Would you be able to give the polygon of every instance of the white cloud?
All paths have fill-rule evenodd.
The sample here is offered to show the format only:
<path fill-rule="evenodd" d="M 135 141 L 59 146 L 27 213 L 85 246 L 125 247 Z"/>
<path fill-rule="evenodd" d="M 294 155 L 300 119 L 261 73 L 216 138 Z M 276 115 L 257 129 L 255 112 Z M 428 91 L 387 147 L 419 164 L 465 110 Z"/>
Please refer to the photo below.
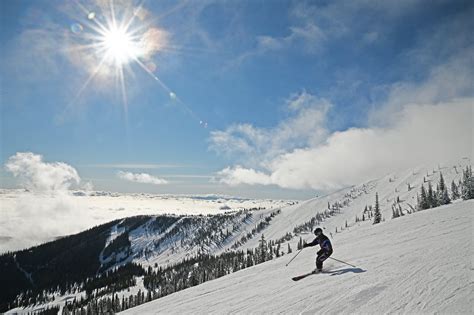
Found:
<path fill-rule="evenodd" d="M 19 152 L 9 158 L 4 168 L 20 181 L 20 184 L 30 191 L 17 194 L 13 199 L 6 203 L 0 224 L 2 231 L 2 235 L 13 237 L 7 244 L 2 244 L 0 250 L 11 249 L 18 249 L 49 241 L 59 236 L 77 232 L 90 226 L 94 218 L 78 215 L 85 210 L 76 203 L 68 189 L 76 187 L 80 184 L 81 180 L 75 168 L 63 162 L 44 162 L 42 156 L 29 152 Z M 92 184 L 85 182 L 81 188 L 86 189 L 92 189 Z"/>
<path fill-rule="evenodd" d="M 326 116 L 332 105 L 327 100 L 319 100 L 305 91 L 291 96 L 287 101 L 287 107 L 293 115 L 272 128 L 260 128 L 250 125 L 234 125 L 223 131 L 211 132 L 211 148 L 219 152 L 239 155 L 242 159 L 236 159 L 236 166 L 229 166 L 217 174 L 221 182 L 232 185 L 243 184 L 277 185 L 281 187 L 298 189 L 307 188 L 326 190 L 338 188 L 381 176 L 387 173 L 424 164 L 454 161 L 464 156 L 473 157 L 474 91 L 472 85 L 474 78 L 472 59 L 473 47 L 468 45 L 448 57 L 445 63 L 431 66 L 425 81 L 402 81 L 388 87 L 386 99 L 375 106 L 368 115 L 366 128 L 352 128 L 330 134 L 326 126 Z"/>
<path fill-rule="evenodd" d="M 436 105 L 408 105 L 397 117 L 397 121 L 388 128 L 356 128 L 334 133 L 321 145 L 299 149 L 279 155 L 269 163 L 264 172 L 237 166 L 227 168 L 218 173 L 221 182 L 229 185 L 246 184 L 274 184 L 284 188 L 302 189 L 307 188 L 326 190 L 338 188 L 381 176 L 388 172 L 407 168 L 422 164 L 453 160 L 465 156 L 472 156 L 473 141 L 472 137 L 473 133 L 472 127 L 474 104 L 474 98 L 467 98 Z"/>
<path fill-rule="evenodd" d="M 80 178 L 76 170 L 70 165 L 60 162 L 48 163 L 43 161 L 43 156 L 28 152 L 19 152 L 10 157 L 5 165 L 6 170 L 12 173 L 16 177 L 21 179 L 23 185 L 30 190 L 48 191 L 65 190 L 69 189 L 71 185 L 80 183 Z"/>
<path fill-rule="evenodd" d="M 302 25 L 289 26 L 289 32 L 288 36 L 274 37 L 266 35 L 261 35 L 256 37 L 256 46 L 240 55 L 236 60 L 232 61 L 231 66 L 239 65 L 247 59 L 256 56 L 260 56 L 272 51 L 276 51 L 293 48 L 294 46 L 302 47 L 303 51 L 307 53 L 314 53 L 319 52 L 327 38 L 325 34 L 316 24 L 311 21 L 309 21 Z"/>
<path fill-rule="evenodd" d="M 371 124 L 388 123 L 387 118 L 398 115 L 407 104 L 436 104 L 450 101 L 457 98 L 470 97 L 474 94 L 473 88 L 474 74 L 474 63 L 472 57 L 474 53 L 474 46 L 470 46 L 458 52 L 444 63 L 431 68 L 428 75 L 427 79 L 420 83 L 408 82 L 403 82 L 397 83 L 391 86 L 389 91 L 387 100 L 382 108 L 370 113 L 369 120 Z"/>
<path fill-rule="evenodd" d="M 301 26 L 294 26 L 290 27 L 291 33 L 285 40 L 288 46 L 301 41 L 302 45 L 306 50 L 308 52 L 313 53 L 319 51 L 326 40 L 327 36 L 323 30 L 317 25 L 312 21 L 308 21 L 305 25 Z"/>
<path fill-rule="evenodd" d="M 270 36 L 258 36 L 257 39 L 257 50 L 261 52 L 281 49 L 285 46 L 284 45 L 281 40 L 278 39 Z"/>
<path fill-rule="evenodd" d="M 92 215 L 84 215 L 87 209 L 78 202 L 77 197 L 72 196 L 68 191 L 56 191 L 45 193 L 21 193 L 15 194 L 5 203 L 5 207 L 2 211 L 2 218 L 0 221 L 0 228 L 2 236 L 12 237 L 7 243 L 0 244 L 0 252 L 8 250 L 17 250 L 53 240 L 58 237 L 74 233 L 77 233 L 98 223 L 96 217 Z"/>
<path fill-rule="evenodd" d="M 85 167 L 97 168 L 128 169 L 152 169 L 173 168 L 183 168 L 190 167 L 190 165 L 178 164 L 138 164 L 140 163 L 135 164 L 119 163 L 117 164 L 94 164 L 82 165 Z"/>
<path fill-rule="evenodd" d="M 121 171 L 117 171 L 117 175 L 119 178 L 133 182 L 148 184 L 160 185 L 169 183 L 166 180 L 152 176 L 152 175 L 145 173 L 134 173 Z"/>
<path fill-rule="evenodd" d="M 255 171 L 254 169 L 247 169 L 240 166 L 237 166 L 232 168 L 228 167 L 224 169 L 217 174 L 220 179 L 220 182 L 233 186 L 238 185 L 242 183 L 253 185 L 255 184 L 266 185 L 272 184 L 272 181 L 270 177 L 262 172 Z"/>
<path fill-rule="evenodd" d="M 210 148 L 218 153 L 230 156 L 237 154 L 242 157 L 242 161 L 249 165 L 263 165 L 276 156 L 292 149 L 304 147 L 317 144 L 324 140 L 327 135 L 326 125 L 325 127 L 327 113 L 332 106 L 327 100 L 318 98 L 303 90 L 302 92 L 291 95 L 286 102 L 286 107 L 290 115 L 276 126 L 272 128 L 258 128 L 248 124 L 236 124 L 229 126 L 226 130 L 222 131 L 217 130 L 211 132 L 210 143 Z"/>
<path fill-rule="evenodd" d="M 308 20 L 305 24 L 296 26 L 290 26 L 290 31 L 289 35 L 282 37 L 261 36 L 257 37 L 257 53 L 262 54 L 268 51 L 284 49 L 288 49 L 296 44 L 300 44 L 308 52 L 312 53 L 319 50 L 326 39 L 326 36 L 322 30 L 314 23 Z"/>

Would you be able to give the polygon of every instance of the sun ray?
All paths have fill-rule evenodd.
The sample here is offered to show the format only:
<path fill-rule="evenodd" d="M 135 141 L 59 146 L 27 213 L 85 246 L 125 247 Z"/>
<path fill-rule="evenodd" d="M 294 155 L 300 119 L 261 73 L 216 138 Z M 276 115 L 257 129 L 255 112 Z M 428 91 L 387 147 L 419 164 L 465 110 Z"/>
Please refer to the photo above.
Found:
<path fill-rule="evenodd" d="M 77 101 L 80 97 L 81 95 L 88 86 L 89 84 L 99 72 L 103 65 L 105 61 L 105 56 L 104 56 L 94 70 L 89 76 L 85 82 L 78 91 L 73 99 L 66 106 L 63 111 L 61 116 L 63 117 Z"/>
<path fill-rule="evenodd" d="M 123 69 L 123 67 L 119 67 L 119 76 L 121 93 L 124 110 L 125 115 L 127 122 L 128 120 L 128 103 L 125 85 L 125 79 Z"/>
<path fill-rule="evenodd" d="M 134 11 L 127 23 L 125 23 L 124 27 L 125 29 L 129 29 L 131 25 L 134 21 L 137 16 L 137 12 L 138 12 L 143 9 L 142 8 L 144 1 L 142 1 L 142 2 Z"/>
<path fill-rule="evenodd" d="M 187 113 L 193 117 L 195 119 L 199 121 L 203 121 L 191 110 L 191 108 L 183 102 L 180 98 L 175 95 L 173 91 L 169 88 L 155 75 L 140 61 L 140 60 L 136 59 L 135 60 L 140 67 L 145 71 L 169 93 L 169 95 L 173 95 L 176 100 L 181 106 L 185 111 Z"/>
<path fill-rule="evenodd" d="M 152 58 L 159 52 L 169 52 L 192 55 L 200 50 L 181 47 L 168 44 L 168 32 L 153 26 L 153 22 L 181 8 L 179 4 L 156 18 L 149 17 L 148 12 L 142 7 L 146 0 L 141 0 L 138 6 L 125 5 L 109 0 L 100 12 L 95 12 L 79 3 L 79 7 L 84 15 L 71 26 L 71 31 L 75 34 L 70 37 L 72 45 L 63 50 L 69 52 L 77 59 L 82 55 L 83 60 L 74 60 L 78 62 L 84 62 L 84 68 L 89 74 L 71 102 L 66 107 L 64 112 L 68 111 L 71 107 L 91 84 L 100 73 L 101 80 L 107 81 L 107 75 L 111 78 L 123 107 L 125 124 L 128 130 L 128 118 L 129 104 L 127 88 L 131 78 L 135 79 L 135 73 L 132 67 L 136 65 L 147 73 L 168 95 L 170 99 L 184 111 L 202 124 L 204 123 L 156 74 L 157 67 Z"/>

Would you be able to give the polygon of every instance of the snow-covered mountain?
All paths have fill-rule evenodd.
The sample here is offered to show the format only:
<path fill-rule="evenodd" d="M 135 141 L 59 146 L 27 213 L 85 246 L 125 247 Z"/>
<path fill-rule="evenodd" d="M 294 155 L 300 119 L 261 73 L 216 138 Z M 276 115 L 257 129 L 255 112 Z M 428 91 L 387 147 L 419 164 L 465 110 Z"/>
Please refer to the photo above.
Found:
<path fill-rule="evenodd" d="M 425 211 L 377 225 L 362 224 L 337 235 L 333 241 L 335 249 L 333 256 L 354 264 L 355 268 L 329 259 L 324 266 L 331 272 L 309 276 L 297 282 L 292 281 L 291 277 L 311 271 L 314 267 L 315 250 L 307 247 L 287 268 L 286 265 L 292 256 L 287 255 L 263 264 L 257 265 L 127 310 L 122 314 L 233 314 L 237 313 L 298 314 L 350 314 L 415 313 L 472 314 L 474 285 L 472 281 L 473 270 L 470 261 L 472 254 L 472 225 L 474 201 L 470 200 Z"/>
<path fill-rule="evenodd" d="M 193 259 L 210 255 L 226 258 L 227 253 L 243 253 L 237 257 L 231 257 L 238 266 L 229 269 L 240 270 L 244 260 L 249 268 L 154 301 L 156 310 L 166 309 L 170 312 L 264 312 L 282 311 L 292 313 L 291 305 L 297 307 L 294 312 L 317 311 L 321 302 L 309 302 L 311 298 L 339 305 L 323 309 L 330 312 L 351 312 L 350 305 L 354 306 L 354 312 L 373 312 L 384 302 L 368 303 L 372 296 L 394 295 L 392 300 L 405 299 L 407 303 L 389 311 L 435 311 L 437 306 L 423 298 L 420 306 L 413 305 L 412 294 L 426 294 L 422 288 L 438 294 L 434 287 L 440 281 L 431 279 L 429 275 L 439 275 L 433 270 L 427 275 L 421 268 L 418 262 L 441 256 L 440 264 L 451 266 L 451 260 L 442 256 L 454 245 L 466 250 L 463 254 L 456 249 L 456 258 L 468 257 L 472 235 L 466 231 L 466 222 L 470 223 L 472 203 L 464 201 L 425 212 L 416 212 L 417 199 L 422 183 L 426 188 L 429 183 L 436 187 L 442 173 L 446 186 L 461 181 L 465 163 L 453 165 L 414 168 L 306 201 L 276 208 L 254 208 L 207 216 L 167 215 L 142 216 L 113 221 L 82 233 L 28 250 L 1 256 L 5 263 L 2 272 L 11 271 L 6 280 L 21 282 L 11 285 L 18 290 L 52 286 L 60 289 L 48 289 L 34 307 L 12 309 L 11 312 L 26 312 L 58 305 L 61 309 L 67 301 L 83 299 L 95 294 L 97 301 L 111 300 L 128 307 L 186 288 L 193 277 L 198 277 L 195 284 L 223 276 L 231 272 L 225 268 L 214 275 L 201 276 L 204 261 Z M 272 306 L 273 298 L 284 295 L 289 277 L 313 269 L 314 251 L 306 250 L 287 268 L 283 267 L 291 257 L 287 253 L 289 248 L 296 252 L 298 241 L 312 239 L 312 230 L 317 225 L 323 227 L 326 234 L 333 240 L 335 247 L 334 257 L 350 261 L 359 267 L 351 269 L 329 260 L 327 265 L 338 274 L 317 276 L 331 282 L 332 296 L 325 291 L 310 291 L 322 281 L 314 277 L 303 280 L 305 299 L 297 295 L 298 287 L 291 283 L 296 292 Z M 279 258 L 255 266 L 255 257 L 249 264 L 248 251 L 258 247 L 263 237 L 277 248 Z M 208 303 L 215 308 L 203 308 L 201 289 L 212 293 L 215 283 L 226 287 L 226 297 L 207 293 L 217 299 Z M 41 281 L 61 268 L 67 269 L 72 278 L 45 284 Z M 377 192 L 384 223 L 373 225 L 370 219 Z M 89 270 L 77 270 L 70 255 L 83 256 L 86 251 Z M 174 310 L 170 304 L 160 304 L 181 295 L 192 303 Z M 454 284 L 445 292 L 458 291 L 451 300 L 459 302 L 458 295 L 464 297 L 465 285 L 456 288 Z M 460 284 L 460 272 L 450 272 L 445 265 L 446 278 Z M 410 280 L 416 278 L 413 270 L 418 270 L 420 284 L 414 292 Z M 385 288 L 397 279 L 407 279 L 395 290 Z M 128 275 L 120 285 L 110 286 L 113 277 L 122 277 Z M 110 273 L 105 280 L 84 280 L 96 277 L 106 271 Z M 367 280 L 362 287 L 352 288 L 365 275 Z M 181 277 L 181 282 L 173 282 L 173 288 L 168 288 L 170 278 Z M 470 304 L 460 301 L 458 310 L 462 311 Z M 449 302 L 438 305 L 440 310 L 453 304 Z M 394 211 L 404 216 L 392 221 Z M 432 253 L 428 246 L 442 246 Z M 28 295 L 21 295 L 22 305 Z M 443 220 L 451 223 L 439 226 Z M 232 290 L 238 287 L 244 294 Z M 343 295 L 350 299 L 343 303 Z M 375 308 L 364 308 L 367 303 Z M 466 280 L 468 271 L 462 271 Z M 151 293 L 150 287 L 159 288 Z M 226 300 L 227 306 L 218 303 Z M 230 299 L 235 296 L 235 305 Z M 441 297 L 448 299 L 442 292 Z"/>

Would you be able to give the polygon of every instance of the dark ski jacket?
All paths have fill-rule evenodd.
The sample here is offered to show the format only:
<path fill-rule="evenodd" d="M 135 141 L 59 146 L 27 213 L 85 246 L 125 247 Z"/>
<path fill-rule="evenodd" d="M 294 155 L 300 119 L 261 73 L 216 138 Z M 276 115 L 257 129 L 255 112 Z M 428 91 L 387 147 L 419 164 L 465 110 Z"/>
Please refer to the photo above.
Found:
<path fill-rule="evenodd" d="M 303 247 L 309 247 L 317 245 L 320 245 L 321 249 L 322 250 L 318 251 L 318 255 L 324 253 L 331 255 L 333 251 L 332 245 L 329 239 L 326 235 L 322 234 L 317 237 L 311 242 L 304 245 L 306 246 Z"/>

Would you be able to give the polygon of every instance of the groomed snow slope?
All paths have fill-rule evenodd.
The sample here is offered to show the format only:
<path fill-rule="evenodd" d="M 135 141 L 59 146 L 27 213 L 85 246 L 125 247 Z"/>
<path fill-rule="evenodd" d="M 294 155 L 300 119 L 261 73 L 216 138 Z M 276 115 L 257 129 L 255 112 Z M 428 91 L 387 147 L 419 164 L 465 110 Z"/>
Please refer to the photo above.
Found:
<path fill-rule="evenodd" d="M 128 310 L 123 314 L 156 314 L 263 313 L 273 314 L 320 313 L 378 314 L 383 313 L 418 313 L 473 314 L 473 267 L 471 263 L 473 234 L 472 225 L 474 201 L 470 200 L 420 212 L 384 222 L 378 225 L 362 224 L 339 234 L 333 242 L 335 250 L 333 257 L 355 264 L 356 269 L 331 260 L 325 262 L 325 268 L 334 272 L 310 276 L 298 282 L 291 281 L 291 277 L 310 271 L 314 268 L 314 259 L 316 248 L 305 249 L 289 266 L 285 267 L 292 255 L 287 255 L 272 261 L 264 263 L 142 305 Z"/>

